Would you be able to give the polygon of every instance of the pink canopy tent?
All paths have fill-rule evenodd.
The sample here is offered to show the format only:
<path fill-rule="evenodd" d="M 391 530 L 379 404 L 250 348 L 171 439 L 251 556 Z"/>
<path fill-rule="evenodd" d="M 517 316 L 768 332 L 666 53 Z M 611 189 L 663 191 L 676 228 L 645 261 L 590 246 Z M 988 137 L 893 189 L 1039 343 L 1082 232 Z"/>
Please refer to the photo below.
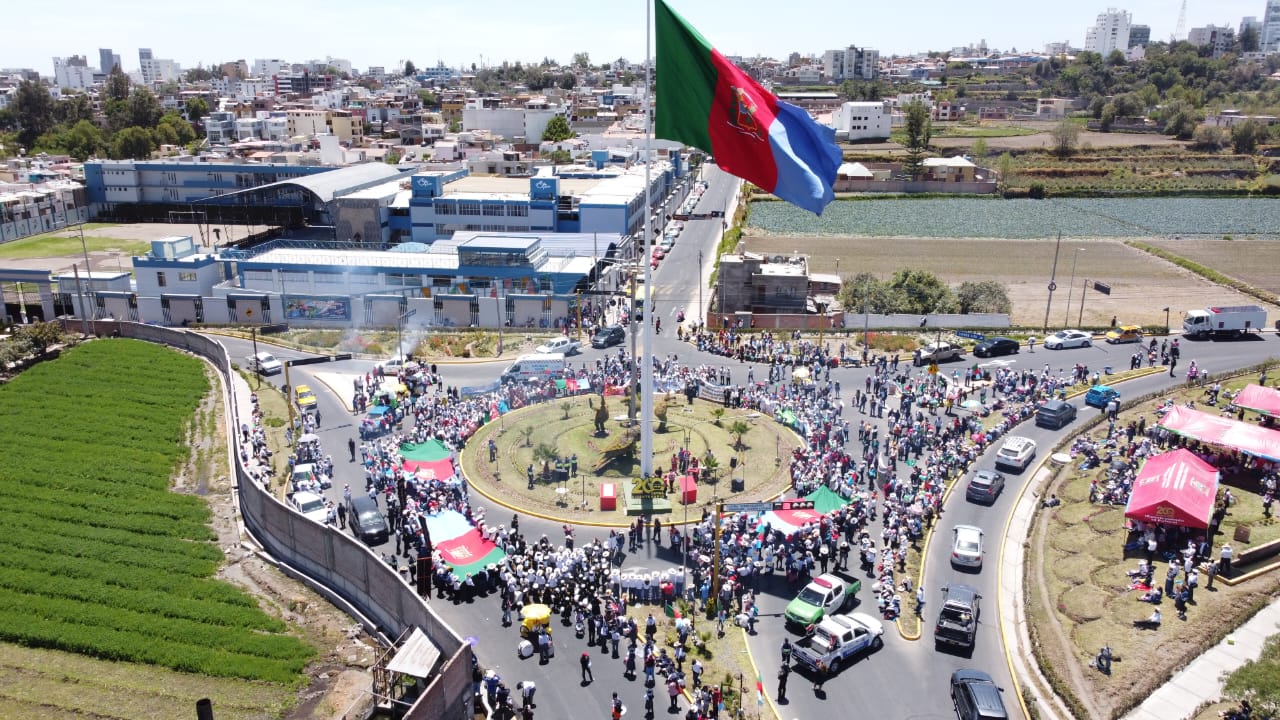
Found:
<path fill-rule="evenodd" d="M 1172 432 L 1216 445 L 1232 448 L 1249 455 L 1280 463 L 1280 431 L 1264 428 L 1256 425 L 1198 411 L 1183 407 L 1174 406 L 1159 420 L 1158 425 Z"/>
<path fill-rule="evenodd" d="M 1124 517 L 1145 522 L 1207 529 L 1218 486 L 1218 470 L 1186 449 L 1178 449 L 1148 459 L 1135 480 Z"/>
<path fill-rule="evenodd" d="M 1241 390 L 1232 402 L 1233 405 L 1273 417 L 1280 417 L 1280 391 L 1255 384 L 1250 384 Z"/>

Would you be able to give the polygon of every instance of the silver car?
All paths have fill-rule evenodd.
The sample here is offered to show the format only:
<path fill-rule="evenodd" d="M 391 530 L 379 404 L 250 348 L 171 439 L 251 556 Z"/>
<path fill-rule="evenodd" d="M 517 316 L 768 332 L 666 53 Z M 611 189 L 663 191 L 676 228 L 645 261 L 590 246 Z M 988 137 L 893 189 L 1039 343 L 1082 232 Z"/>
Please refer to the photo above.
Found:
<path fill-rule="evenodd" d="M 979 527 L 968 525 L 958 525 L 953 530 L 953 547 L 951 555 L 951 561 L 954 566 L 981 569 L 983 561 L 983 532 Z"/>

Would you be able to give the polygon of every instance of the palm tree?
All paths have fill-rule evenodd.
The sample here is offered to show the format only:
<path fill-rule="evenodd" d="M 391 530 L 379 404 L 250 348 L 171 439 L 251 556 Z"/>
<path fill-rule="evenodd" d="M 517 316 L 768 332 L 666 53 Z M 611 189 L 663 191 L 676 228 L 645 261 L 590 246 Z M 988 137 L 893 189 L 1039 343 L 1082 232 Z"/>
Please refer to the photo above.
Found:
<path fill-rule="evenodd" d="M 563 418 L 561 419 L 567 420 L 569 419 L 569 415 L 573 405 L 570 401 L 565 401 L 561 403 L 560 407 L 563 413 Z"/>
<path fill-rule="evenodd" d="M 714 420 L 715 426 L 720 426 L 722 419 L 726 412 L 725 408 L 721 407 L 717 407 L 711 410 L 711 414 Z"/>
<path fill-rule="evenodd" d="M 732 423 L 727 430 L 734 436 L 734 449 L 739 450 L 743 448 L 743 437 L 751 428 L 750 424 L 742 420 L 737 420 Z"/>
<path fill-rule="evenodd" d="M 532 426 L 521 427 L 519 432 L 523 436 L 526 447 L 532 447 L 531 438 L 536 429 Z"/>

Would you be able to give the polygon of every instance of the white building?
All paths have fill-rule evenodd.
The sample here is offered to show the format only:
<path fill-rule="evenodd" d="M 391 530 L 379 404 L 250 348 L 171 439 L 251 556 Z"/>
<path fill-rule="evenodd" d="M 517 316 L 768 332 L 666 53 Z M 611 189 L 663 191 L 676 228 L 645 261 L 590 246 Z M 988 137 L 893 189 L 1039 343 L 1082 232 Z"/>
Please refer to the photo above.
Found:
<path fill-rule="evenodd" d="M 541 143 L 543 132 L 549 122 L 555 115 L 566 115 L 566 108 L 562 106 L 551 106 L 543 99 L 530 100 L 524 107 L 484 107 L 484 98 L 474 98 L 468 100 L 463 110 L 463 130 L 485 130 L 506 140 L 512 140 L 518 137 L 529 143 Z"/>
<path fill-rule="evenodd" d="M 1261 24 L 1260 42 L 1259 50 L 1265 53 L 1271 53 L 1280 52 L 1280 0 L 1268 0 Z"/>
<path fill-rule="evenodd" d="M 170 59 L 155 58 L 151 54 L 150 50 L 146 50 L 146 55 L 142 56 L 142 51 L 140 51 L 140 70 L 143 82 L 148 85 L 159 83 L 177 82 L 180 78 L 181 68 L 176 62 Z"/>
<path fill-rule="evenodd" d="M 1114 50 L 1119 50 L 1123 52 L 1129 48 L 1129 37 L 1132 20 L 1131 14 L 1127 11 L 1109 8 L 1106 12 L 1098 14 L 1096 24 L 1086 30 L 1085 50 L 1098 53 L 1105 58 Z M 1279 4 L 1280 0 L 1271 0 Z"/>
<path fill-rule="evenodd" d="M 832 122 L 837 135 L 846 135 L 849 141 L 889 138 L 892 124 L 892 104 L 886 100 L 882 102 L 845 102 L 833 115 Z"/>
<path fill-rule="evenodd" d="M 1213 57 L 1219 57 L 1233 48 L 1235 40 L 1235 34 L 1234 29 L 1228 26 L 1218 26 L 1211 25 L 1191 29 L 1188 35 L 1188 43 L 1198 47 L 1211 47 Z"/>
<path fill-rule="evenodd" d="M 825 52 L 823 58 L 823 70 L 828 80 L 839 82 L 847 80 L 873 80 L 878 77 L 879 65 L 879 55 L 878 50 L 861 48 L 851 45 L 842 50 L 830 50 Z"/>
<path fill-rule="evenodd" d="M 72 56 L 67 58 L 53 57 L 55 85 L 61 89 L 83 90 L 94 85 L 94 79 L 95 69 L 88 66 L 86 56 Z"/>
<path fill-rule="evenodd" d="M 289 68 L 289 63 L 281 59 L 255 59 L 253 66 L 253 70 L 252 75 L 260 78 L 270 78 L 281 73 Z"/>

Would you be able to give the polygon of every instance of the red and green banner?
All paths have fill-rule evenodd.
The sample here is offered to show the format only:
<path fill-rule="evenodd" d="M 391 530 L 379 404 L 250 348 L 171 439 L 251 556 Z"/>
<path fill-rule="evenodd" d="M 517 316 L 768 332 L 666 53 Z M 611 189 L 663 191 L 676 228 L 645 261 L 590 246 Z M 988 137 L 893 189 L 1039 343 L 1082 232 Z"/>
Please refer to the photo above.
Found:
<path fill-rule="evenodd" d="M 655 137 L 682 142 L 710 153 L 719 167 L 791 203 L 819 214 L 834 197 L 833 184 L 842 160 L 833 129 L 814 121 L 806 111 L 779 100 L 721 54 L 663 0 L 655 0 L 656 73 Z"/>

